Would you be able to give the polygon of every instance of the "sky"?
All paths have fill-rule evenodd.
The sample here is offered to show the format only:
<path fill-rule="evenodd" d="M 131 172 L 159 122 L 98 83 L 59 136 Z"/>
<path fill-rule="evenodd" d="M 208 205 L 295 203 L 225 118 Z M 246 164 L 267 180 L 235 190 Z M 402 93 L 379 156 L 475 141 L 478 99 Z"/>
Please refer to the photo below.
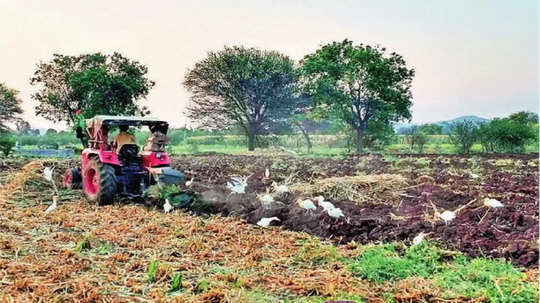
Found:
<path fill-rule="evenodd" d="M 0 0 L 0 81 L 19 91 L 23 101 L 24 117 L 34 128 L 65 127 L 35 116 L 34 109 L 36 102 L 29 97 L 39 88 L 28 84 L 38 62 L 50 60 L 54 52 L 69 55 L 97 52 L 110 54 L 116 51 L 149 67 L 149 79 L 156 81 L 156 85 L 141 103 L 149 107 L 153 116 L 167 120 L 174 126 L 190 125 L 184 113 L 190 96 L 182 84 L 186 71 L 210 51 L 217 51 L 225 46 L 240 45 L 280 51 L 297 61 L 325 44 L 347 38 L 357 43 L 379 45 L 403 55 L 408 65 L 416 70 L 413 86 L 412 122 L 419 123 L 452 119 L 464 115 L 476 115 L 487 118 L 500 117 L 521 110 L 538 111 L 538 19 L 539 9 L 537 0 L 474 0 L 430 1 L 426 0 L 330 1 L 261 0 L 257 1 L 107 0 L 80 1 L 68 0 Z"/>

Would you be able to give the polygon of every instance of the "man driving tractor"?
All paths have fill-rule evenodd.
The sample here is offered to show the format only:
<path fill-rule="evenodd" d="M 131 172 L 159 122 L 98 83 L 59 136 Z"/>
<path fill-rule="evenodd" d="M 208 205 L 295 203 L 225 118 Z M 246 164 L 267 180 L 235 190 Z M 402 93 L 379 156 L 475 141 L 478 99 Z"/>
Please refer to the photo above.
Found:
<path fill-rule="evenodd" d="M 119 128 L 120 131 L 116 136 L 113 141 L 113 145 L 112 146 L 116 153 L 118 154 L 120 151 L 123 145 L 130 144 L 136 144 L 136 140 L 134 136 L 132 134 L 128 133 L 129 127 L 128 125 L 120 125 Z"/>

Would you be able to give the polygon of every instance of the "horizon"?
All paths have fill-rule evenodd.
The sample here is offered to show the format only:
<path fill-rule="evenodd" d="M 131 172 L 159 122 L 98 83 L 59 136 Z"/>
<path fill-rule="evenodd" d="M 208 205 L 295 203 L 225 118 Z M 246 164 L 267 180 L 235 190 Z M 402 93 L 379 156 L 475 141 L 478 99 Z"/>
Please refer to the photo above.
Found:
<path fill-rule="evenodd" d="M 302 2 L 259 2 L 239 1 L 236 8 L 220 2 L 185 1 L 181 4 L 174 1 L 163 1 L 158 4 L 140 1 L 130 1 L 78 3 L 63 0 L 51 2 L 28 1 L 23 3 L 0 1 L 0 7 L 7 17 L 0 19 L 1 28 L 10 29 L 2 34 L 2 52 L 0 56 L 0 81 L 20 92 L 19 97 L 23 100 L 24 118 L 35 128 L 65 129 L 65 125 L 55 124 L 33 114 L 36 102 L 29 97 L 37 88 L 30 85 L 29 80 L 38 62 L 50 60 L 54 52 L 69 55 L 97 52 L 109 54 L 115 51 L 148 66 L 148 78 L 157 82 L 142 105 L 147 105 L 153 116 L 167 120 L 174 127 L 189 124 L 182 112 L 189 101 L 189 94 L 182 85 L 185 72 L 210 51 L 220 50 L 225 45 L 241 45 L 279 51 L 298 61 L 322 45 L 347 38 L 358 44 L 378 44 L 404 56 L 408 66 L 416 69 L 413 85 L 412 124 L 450 120 L 462 116 L 473 115 L 489 119 L 524 110 L 538 113 L 538 5 L 535 0 L 513 3 L 502 1 L 455 1 L 451 3 L 433 3 L 388 1 L 368 4 L 345 1 L 335 4 L 311 2 L 309 6 Z"/>

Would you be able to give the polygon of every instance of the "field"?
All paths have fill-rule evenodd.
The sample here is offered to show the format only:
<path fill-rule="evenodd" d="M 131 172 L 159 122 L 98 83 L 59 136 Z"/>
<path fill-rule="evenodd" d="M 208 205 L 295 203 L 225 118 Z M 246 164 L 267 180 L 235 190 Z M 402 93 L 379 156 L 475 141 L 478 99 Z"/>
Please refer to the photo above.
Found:
<path fill-rule="evenodd" d="M 262 155 L 214 155 L 173 157 L 173 165 L 195 181 L 187 190 L 198 196 L 198 202 L 187 210 L 179 209 L 167 214 L 160 207 L 119 201 L 111 206 L 101 207 L 87 203 L 80 191 L 60 190 L 58 208 L 48 214 L 44 213 L 54 194 L 54 188 L 40 176 L 44 166 L 55 166 L 57 172 L 76 164 L 77 160 L 11 159 L 0 161 L 0 178 L 3 186 L 0 190 L 0 298 L 6 302 L 322 302 L 329 300 L 349 300 L 355 302 L 538 302 L 538 154 L 461 156 L 453 155 L 372 155 L 335 158 L 293 158 L 276 150 L 273 157 Z M 297 199 L 312 199 L 320 194 L 341 209 L 345 217 L 333 218 L 319 208 L 311 212 L 298 206 Z M 232 193 L 225 184 L 234 176 L 249 176 L 245 195 Z M 261 218 L 275 216 L 280 219 L 266 228 L 255 225 Z M 263 207 L 260 197 L 270 192 L 280 201 Z M 504 206 L 494 209 L 483 204 L 486 198 L 499 200 Z M 455 219 L 445 222 L 437 215 L 446 211 L 456 212 Z M 289 193 L 275 194 L 275 185 L 287 185 Z M 425 240 L 413 245 L 419 234 L 425 235 Z M 60 175 L 55 174 L 56 186 L 60 186 Z"/>

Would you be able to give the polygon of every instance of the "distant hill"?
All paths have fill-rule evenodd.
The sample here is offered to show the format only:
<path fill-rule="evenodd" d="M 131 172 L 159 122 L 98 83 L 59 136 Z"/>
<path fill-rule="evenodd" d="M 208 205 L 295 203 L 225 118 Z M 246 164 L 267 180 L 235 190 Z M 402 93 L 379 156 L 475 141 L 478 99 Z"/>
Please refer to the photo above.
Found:
<path fill-rule="evenodd" d="M 465 121 L 471 121 L 475 123 L 480 123 L 487 122 L 490 120 L 485 118 L 484 118 L 473 115 L 469 115 L 465 116 L 461 116 L 451 120 L 442 121 L 426 123 L 429 124 L 437 124 L 441 126 L 442 126 L 443 130 L 444 133 L 448 133 L 450 127 L 453 123 Z M 400 133 L 400 130 L 402 130 L 409 127 L 415 125 L 419 125 L 417 124 L 395 124 L 394 128 L 396 132 Z"/>

